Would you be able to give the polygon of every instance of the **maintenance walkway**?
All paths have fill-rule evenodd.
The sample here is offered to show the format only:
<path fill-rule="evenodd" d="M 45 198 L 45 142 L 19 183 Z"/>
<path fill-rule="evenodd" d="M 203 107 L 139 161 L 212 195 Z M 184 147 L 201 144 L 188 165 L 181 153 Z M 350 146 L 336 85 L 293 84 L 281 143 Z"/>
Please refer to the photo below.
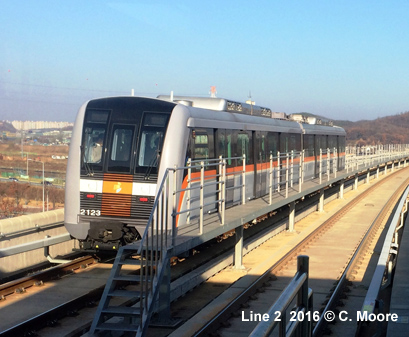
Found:
<path fill-rule="evenodd" d="M 409 281 L 408 283 L 409 275 L 409 218 L 407 218 L 405 224 L 401 241 L 399 245 L 399 250 L 393 283 L 391 299 L 389 312 L 392 314 L 397 314 L 398 317 L 396 322 L 392 321 L 388 321 L 387 337 L 403 337 L 408 336 L 409 332 L 408 330 L 409 326 Z"/>

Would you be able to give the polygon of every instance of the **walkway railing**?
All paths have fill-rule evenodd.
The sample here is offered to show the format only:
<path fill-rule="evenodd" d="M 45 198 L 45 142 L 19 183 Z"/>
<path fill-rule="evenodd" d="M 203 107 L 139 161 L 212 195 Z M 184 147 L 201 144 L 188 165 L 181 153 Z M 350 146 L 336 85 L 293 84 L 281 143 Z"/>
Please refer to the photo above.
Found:
<path fill-rule="evenodd" d="M 279 326 L 278 336 L 286 336 L 307 336 L 311 335 L 312 327 L 312 319 L 307 319 L 307 317 L 311 318 L 312 312 L 312 290 L 308 288 L 309 256 L 297 256 L 297 272 L 293 278 L 277 300 L 270 308 L 267 313 L 268 320 L 260 322 L 250 334 L 251 337 L 261 337 L 270 336 L 275 328 Z M 297 298 L 295 308 L 291 309 L 295 314 L 296 320 L 289 322 L 286 312 L 292 303 L 296 296 Z"/>

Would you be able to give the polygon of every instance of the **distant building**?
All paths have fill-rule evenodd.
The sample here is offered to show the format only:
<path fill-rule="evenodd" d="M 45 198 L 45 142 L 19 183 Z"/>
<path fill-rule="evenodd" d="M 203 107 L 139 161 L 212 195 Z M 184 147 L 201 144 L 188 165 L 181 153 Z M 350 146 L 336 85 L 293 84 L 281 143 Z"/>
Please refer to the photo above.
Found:
<path fill-rule="evenodd" d="M 66 127 L 73 126 L 73 123 L 65 122 L 42 121 L 41 121 L 11 121 L 11 123 L 15 129 L 20 130 L 18 131 L 24 130 L 49 129 L 61 129 Z"/>

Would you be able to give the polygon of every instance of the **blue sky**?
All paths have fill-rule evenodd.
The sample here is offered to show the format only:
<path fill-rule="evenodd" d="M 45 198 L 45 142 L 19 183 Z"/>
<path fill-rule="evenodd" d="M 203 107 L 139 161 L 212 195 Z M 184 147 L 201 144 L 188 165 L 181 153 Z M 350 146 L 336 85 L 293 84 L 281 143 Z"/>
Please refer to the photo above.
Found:
<path fill-rule="evenodd" d="M 210 86 L 217 86 L 217 96 L 243 101 L 247 100 L 250 92 L 255 103 L 285 113 L 311 112 L 335 119 L 371 119 L 409 111 L 409 1 L 290 0 L 284 1 L 172 1 L 36 0 L 0 0 L 0 119 L 73 121 L 80 105 L 85 101 L 95 97 L 130 94 L 133 88 L 136 95 L 154 97 L 159 94 L 192 95 L 209 96 Z"/>

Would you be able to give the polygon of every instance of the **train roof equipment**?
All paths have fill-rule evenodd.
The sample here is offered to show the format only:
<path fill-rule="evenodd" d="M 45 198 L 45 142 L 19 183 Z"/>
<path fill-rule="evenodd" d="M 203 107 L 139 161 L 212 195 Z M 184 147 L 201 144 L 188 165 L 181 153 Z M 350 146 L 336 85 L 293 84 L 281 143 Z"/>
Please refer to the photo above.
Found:
<path fill-rule="evenodd" d="M 219 111 L 223 111 L 268 118 L 295 121 L 304 124 L 329 126 L 334 127 L 333 121 L 310 113 L 297 113 L 288 115 L 283 112 L 274 112 L 270 109 L 265 107 L 244 103 L 222 98 L 208 97 L 182 96 L 158 95 L 157 99 L 163 100 L 198 108 Z"/>
<path fill-rule="evenodd" d="M 272 113 L 271 109 L 264 107 L 259 106 L 235 101 L 221 98 L 205 97 L 179 96 L 173 96 L 173 102 L 182 104 L 198 108 L 220 111 L 224 111 L 269 118 L 272 118 Z M 156 97 L 161 100 L 172 101 L 171 96 L 167 95 L 160 95 Z"/>

